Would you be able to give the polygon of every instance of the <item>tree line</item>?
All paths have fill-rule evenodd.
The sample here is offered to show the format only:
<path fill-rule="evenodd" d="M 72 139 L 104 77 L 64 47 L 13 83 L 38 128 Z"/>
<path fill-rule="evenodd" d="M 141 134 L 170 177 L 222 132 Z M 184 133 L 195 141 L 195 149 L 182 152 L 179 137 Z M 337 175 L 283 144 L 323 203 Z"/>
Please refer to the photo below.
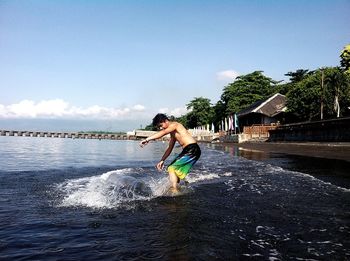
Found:
<path fill-rule="evenodd" d="M 314 70 L 304 69 L 288 72 L 284 75 L 289 77 L 289 82 L 277 81 L 263 74 L 263 71 L 257 71 L 244 75 L 239 76 L 231 83 L 224 87 L 220 100 L 213 105 L 209 99 L 204 97 L 195 97 L 186 105 L 189 112 L 177 118 L 170 116 L 171 118 L 180 122 L 188 128 L 192 128 L 214 123 L 216 129 L 218 129 L 221 120 L 228 116 L 238 112 L 246 108 L 256 102 L 267 98 L 276 93 L 280 93 L 287 96 L 287 113 L 294 116 L 289 119 L 295 119 L 292 121 L 308 121 L 341 117 L 350 115 L 350 43 L 341 51 L 340 58 L 340 65 L 335 67 L 324 67 Z M 150 124 L 146 129 L 154 129 Z"/>

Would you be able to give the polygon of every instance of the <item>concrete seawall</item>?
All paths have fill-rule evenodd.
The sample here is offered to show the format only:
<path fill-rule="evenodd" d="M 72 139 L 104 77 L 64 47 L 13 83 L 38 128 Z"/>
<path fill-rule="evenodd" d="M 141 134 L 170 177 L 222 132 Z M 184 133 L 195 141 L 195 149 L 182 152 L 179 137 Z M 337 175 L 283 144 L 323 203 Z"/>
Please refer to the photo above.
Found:
<path fill-rule="evenodd" d="M 292 124 L 284 125 L 280 126 L 273 130 L 268 131 L 270 134 L 269 141 L 275 142 L 278 141 L 291 141 L 298 142 L 302 141 L 323 142 L 350 142 L 350 117 L 342 118 L 330 120 L 317 121 L 311 122 L 307 122 Z"/>

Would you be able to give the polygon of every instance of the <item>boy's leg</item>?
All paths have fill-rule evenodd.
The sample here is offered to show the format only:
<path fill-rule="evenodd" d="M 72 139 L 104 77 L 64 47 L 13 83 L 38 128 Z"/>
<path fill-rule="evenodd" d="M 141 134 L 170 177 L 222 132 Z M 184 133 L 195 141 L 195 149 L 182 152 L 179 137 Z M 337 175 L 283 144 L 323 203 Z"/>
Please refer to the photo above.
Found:
<path fill-rule="evenodd" d="M 175 173 L 174 171 L 169 171 L 168 174 L 169 172 L 169 176 L 170 182 L 172 187 L 170 188 L 174 191 L 178 191 L 178 189 L 177 184 L 179 183 L 179 179 Z"/>

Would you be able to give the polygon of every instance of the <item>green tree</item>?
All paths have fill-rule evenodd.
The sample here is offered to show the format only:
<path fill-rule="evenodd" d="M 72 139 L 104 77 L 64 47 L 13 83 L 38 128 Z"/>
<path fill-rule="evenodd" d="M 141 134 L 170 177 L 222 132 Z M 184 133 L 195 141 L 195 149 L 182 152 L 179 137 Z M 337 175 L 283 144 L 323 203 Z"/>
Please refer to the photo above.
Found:
<path fill-rule="evenodd" d="M 222 119 L 224 119 L 226 116 L 226 107 L 222 100 L 220 100 L 214 105 L 213 110 L 213 122 L 215 126 L 215 129 L 218 130 Z"/>
<path fill-rule="evenodd" d="M 349 106 L 349 98 L 350 100 L 349 93 L 349 80 L 346 74 L 347 73 L 342 72 L 340 68 L 336 67 L 334 68 L 330 68 L 328 69 L 328 73 L 325 79 L 326 87 L 327 87 L 334 98 L 333 108 L 336 115 L 336 117 L 341 117 L 340 116 L 345 114 L 347 110 L 347 106 Z"/>
<path fill-rule="evenodd" d="M 183 115 L 179 117 L 178 117 L 175 119 L 176 121 L 181 123 L 182 124 L 187 128 L 188 128 L 187 118 L 187 114 Z"/>
<path fill-rule="evenodd" d="M 158 129 L 156 127 L 152 125 L 152 123 L 148 125 L 142 130 L 152 131 L 156 131 Z"/>
<path fill-rule="evenodd" d="M 186 114 L 187 123 L 188 124 L 186 124 L 188 128 L 192 128 L 203 125 L 211 123 L 213 118 L 213 109 L 211 106 L 210 99 L 205 98 L 201 97 L 195 97 L 194 99 L 189 102 L 189 104 L 187 104 L 187 108 L 190 112 Z"/>
<path fill-rule="evenodd" d="M 349 44 L 345 46 L 340 55 L 341 60 L 340 63 L 341 67 L 346 73 L 346 74 L 350 75 L 350 44 Z"/>
<path fill-rule="evenodd" d="M 295 84 L 289 83 L 282 83 L 284 84 L 279 84 L 275 86 L 275 93 L 279 93 L 283 95 L 286 95 L 293 86 Z"/>
<path fill-rule="evenodd" d="M 301 81 L 295 84 L 293 88 L 287 93 L 287 110 L 297 116 L 300 121 L 315 120 L 319 120 L 321 112 L 321 100 L 323 101 L 324 107 L 323 109 L 324 119 L 334 118 L 338 112 L 338 107 L 335 113 L 334 101 L 337 99 L 339 103 L 339 116 L 346 114 L 350 101 L 349 78 L 336 67 L 329 67 L 327 68 L 317 70 Z M 324 90 L 322 91 L 321 86 L 322 72 L 324 75 Z"/>
<path fill-rule="evenodd" d="M 245 75 L 237 77 L 235 81 L 224 88 L 221 98 L 226 107 L 226 115 L 237 112 L 247 107 L 257 101 L 268 97 L 277 90 L 273 87 L 278 83 L 270 78 L 263 75 L 261 71 L 255 71 L 255 72 Z"/>
<path fill-rule="evenodd" d="M 291 90 L 287 94 L 287 105 L 288 111 L 295 115 L 301 121 L 311 120 L 315 119 L 319 119 L 320 111 L 321 89 L 320 84 L 321 74 L 320 70 L 314 74 L 309 76 L 301 81 L 295 84 Z"/>

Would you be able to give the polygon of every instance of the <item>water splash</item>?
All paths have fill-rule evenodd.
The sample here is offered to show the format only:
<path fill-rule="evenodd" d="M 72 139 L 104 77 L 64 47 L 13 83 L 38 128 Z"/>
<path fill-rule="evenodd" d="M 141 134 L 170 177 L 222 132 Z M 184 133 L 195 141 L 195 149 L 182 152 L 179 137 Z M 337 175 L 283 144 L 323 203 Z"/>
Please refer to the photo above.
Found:
<path fill-rule="evenodd" d="M 76 179 L 70 179 L 57 185 L 57 189 L 62 196 L 62 201 L 58 206 L 69 207 L 75 207 L 82 206 L 94 208 L 112 208 L 120 205 L 126 202 L 138 200 L 145 200 L 151 198 L 151 191 L 142 180 L 138 180 L 128 174 L 132 173 L 132 169 L 128 168 L 108 172 L 95 176 Z"/>
<path fill-rule="evenodd" d="M 215 179 L 219 179 L 220 176 L 207 171 L 201 171 L 197 170 L 193 172 L 187 177 L 186 182 L 180 181 L 180 193 L 174 194 L 169 193 L 170 183 L 167 174 L 148 169 L 140 168 L 123 168 L 88 177 L 67 180 L 55 186 L 55 190 L 59 195 L 60 200 L 58 205 L 62 207 L 79 207 L 102 208 L 117 208 L 122 206 L 131 207 L 135 202 L 151 200 L 158 197 L 169 196 L 179 196 L 193 192 L 192 184 L 194 185 Z"/>
<path fill-rule="evenodd" d="M 129 168 L 125 168 L 107 172 L 100 175 L 75 179 L 69 179 L 62 183 L 56 185 L 56 189 L 61 196 L 60 207 L 79 207 L 102 208 L 117 208 L 123 206 L 130 206 L 135 202 L 148 200 L 165 195 L 169 189 L 170 183 L 167 176 L 157 176 L 144 174 L 145 170 L 141 168 L 137 169 Z"/>

